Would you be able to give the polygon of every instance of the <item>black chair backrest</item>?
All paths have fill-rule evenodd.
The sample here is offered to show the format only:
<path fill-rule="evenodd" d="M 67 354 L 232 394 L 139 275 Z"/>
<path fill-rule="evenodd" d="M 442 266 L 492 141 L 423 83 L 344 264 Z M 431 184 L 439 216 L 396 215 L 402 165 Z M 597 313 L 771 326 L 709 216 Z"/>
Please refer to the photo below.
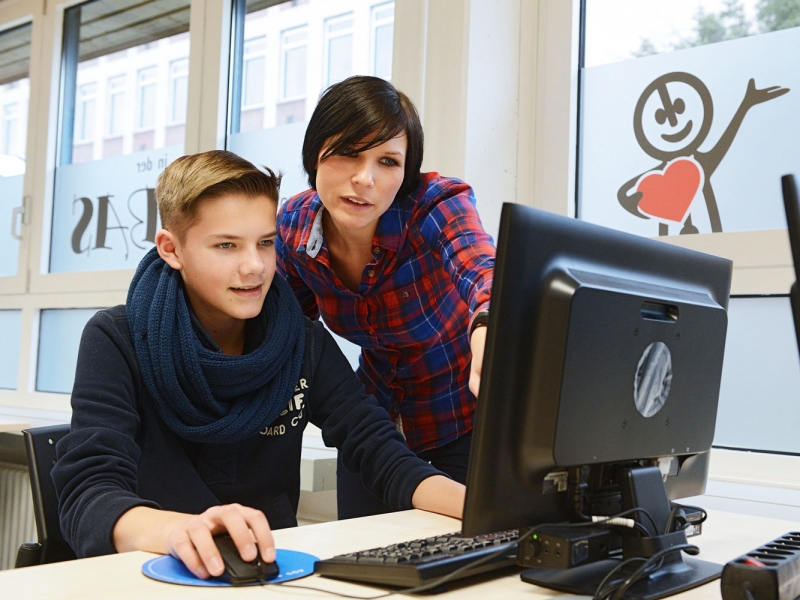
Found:
<path fill-rule="evenodd" d="M 24 543 L 18 554 L 17 566 L 27 566 L 31 564 L 42 564 L 75 559 L 75 554 L 63 538 L 59 525 L 58 502 L 55 487 L 50 475 L 51 470 L 56 461 L 55 444 L 70 431 L 70 424 L 24 429 L 23 434 L 27 455 L 39 546 Z"/>

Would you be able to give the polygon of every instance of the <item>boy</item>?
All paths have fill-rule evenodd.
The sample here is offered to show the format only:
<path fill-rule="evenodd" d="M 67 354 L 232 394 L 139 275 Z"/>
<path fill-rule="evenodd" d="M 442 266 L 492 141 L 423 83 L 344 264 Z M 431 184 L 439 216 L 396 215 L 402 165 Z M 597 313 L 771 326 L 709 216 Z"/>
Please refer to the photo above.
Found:
<path fill-rule="evenodd" d="M 178 556 L 197 577 L 218 576 L 224 569 L 212 536 L 227 529 L 245 561 L 255 559 L 257 550 L 268 563 L 276 557 L 270 529 L 296 525 L 302 431 L 308 421 L 321 427 L 326 445 L 338 447 L 349 470 L 361 472 L 364 484 L 396 509 L 421 508 L 460 518 L 465 489 L 416 457 L 407 447 L 386 412 L 364 390 L 330 335 L 318 324 L 304 318 L 288 284 L 275 274 L 276 215 L 279 180 L 230 152 L 216 151 L 178 158 L 159 177 L 156 192 L 163 228 L 156 236 L 156 247 L 143 258 L 131 283 L 126 305 L 100 311 L 86 324 L 81 343 L 72 398 L 72 431 L 58 444 L 58 461 L 52 472 L 59 496 L 62 533 L 80 557 L 139 549 Z"/>

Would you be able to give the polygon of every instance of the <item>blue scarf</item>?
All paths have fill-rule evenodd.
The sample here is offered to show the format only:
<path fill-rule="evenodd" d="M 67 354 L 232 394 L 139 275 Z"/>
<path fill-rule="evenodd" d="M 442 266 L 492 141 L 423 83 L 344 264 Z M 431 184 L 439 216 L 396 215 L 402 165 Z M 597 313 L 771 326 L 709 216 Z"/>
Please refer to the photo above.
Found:
<path fill-rule="evenodd" d="M 194 331 L 180 273 L 165 263 L 153 247 L 141 261 L 130 286 L 126 304 L 127 319 L 145 386 L 153 397 L 160 416 L 174 433 L 190 441 L 212 443 L 233 443 L 255 435 L 272 423 L 287 406 L 298 380 L 303 357 L 305 330 L 302 313 L 289 285 L 277 274 L 266 296 L 261 316 L 266 322 L 266 334 L 260 346 L 252 352 L 241 356 L 226 355 L 203 346 Z"/>

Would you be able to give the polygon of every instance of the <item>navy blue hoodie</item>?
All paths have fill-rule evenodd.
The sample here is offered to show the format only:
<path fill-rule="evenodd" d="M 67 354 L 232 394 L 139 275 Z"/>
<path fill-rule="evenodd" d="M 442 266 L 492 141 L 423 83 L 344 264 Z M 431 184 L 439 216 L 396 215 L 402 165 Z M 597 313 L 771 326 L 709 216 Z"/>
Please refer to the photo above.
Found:
<path fill-rule="evenodd" d="M 441 473 L 412 453 L 386 412 L 364 389 L 330 334 L 319 322 L 306 321 L 305 357 L 296 388 L 285 409 L 273 423 L 258 434 L 239 443 L 223 444 L 197 443 L 184 440 L 171 431 L 159 416 L 153 399 L 143 384 L 129 331 L 124 305 L 98 312 L 87 324 L 81 340 L 72 399 L 72 431 L 57 445 L 58 461 L 52 472 L 59 498 L 62 533 L 79 557 L 113 553 L 112 531 L 121 514 L 138 505 L 198 515 L 213 505 L 236 503 L 262 510 L 273 529 L 294 526 L 299 498 L 302 434 L 307 422 L 320 427 L 325 445 L 338 448 L 349 471 L 360 471 L 365 486 L 396 510 L 410 509 L 413 492 L 423 479 Z M 245 353 L 261 343 L 264 329 L 249 322 Z M 220 350 L 194 317 L 194 329 L 204 346 Z"/>

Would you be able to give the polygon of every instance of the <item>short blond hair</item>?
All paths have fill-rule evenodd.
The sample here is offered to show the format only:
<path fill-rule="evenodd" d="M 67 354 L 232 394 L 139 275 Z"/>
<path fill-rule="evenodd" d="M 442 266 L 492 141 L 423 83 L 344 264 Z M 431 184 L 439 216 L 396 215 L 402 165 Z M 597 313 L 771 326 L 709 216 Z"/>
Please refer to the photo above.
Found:
<path fill-rule="evenodd" d="M 173 162 L 159 175 L 155 191 L 162 227 L 175 233 L 180 239 L 184 239 L 185 232 L 196 214 L 200 200 L 218 197 L 229 194 L 239 194 L 249 198 L 266 197 L 277 203 L 281 177 L 265 166 L 263 171 L 246 160 L 231 152 L 216 150 L 207 152 L 180 157 Z"/>

